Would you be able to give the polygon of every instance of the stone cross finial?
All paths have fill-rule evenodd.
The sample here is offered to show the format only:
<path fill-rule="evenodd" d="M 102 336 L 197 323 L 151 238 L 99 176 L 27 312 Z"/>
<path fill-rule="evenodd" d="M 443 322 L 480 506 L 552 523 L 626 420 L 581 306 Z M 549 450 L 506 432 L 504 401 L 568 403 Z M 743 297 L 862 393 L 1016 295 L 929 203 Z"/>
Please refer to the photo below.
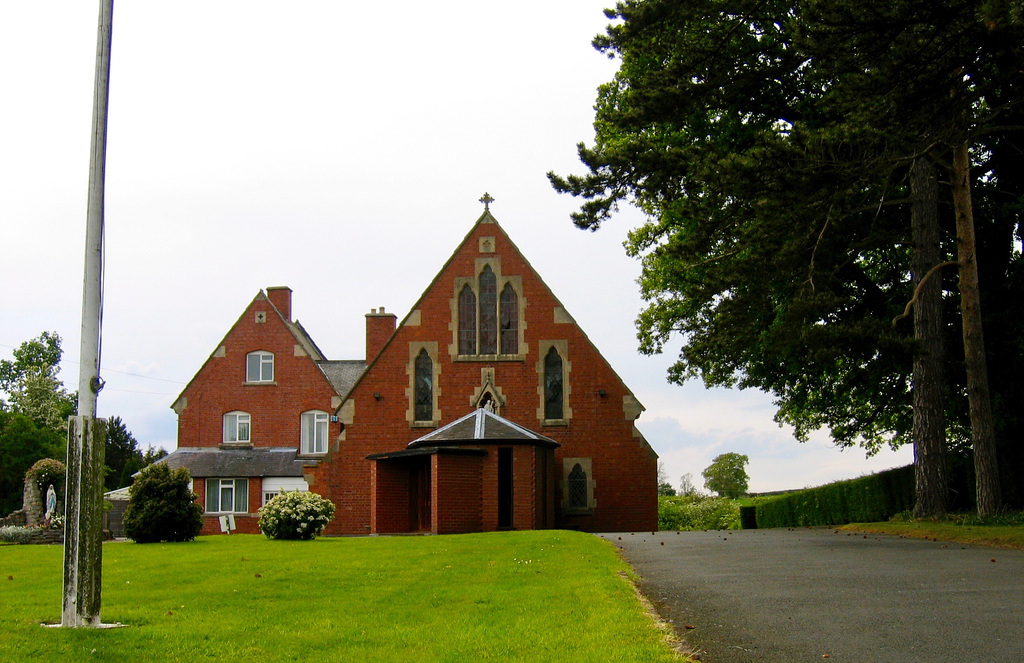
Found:
<path fill-rule="evenodd" d="M 485 194 L 478 201 L 484 203 L 485 207 L 485 212 L 489 212 L 489 204 L 495 200 L 489 193 L 485 192 Z"/>

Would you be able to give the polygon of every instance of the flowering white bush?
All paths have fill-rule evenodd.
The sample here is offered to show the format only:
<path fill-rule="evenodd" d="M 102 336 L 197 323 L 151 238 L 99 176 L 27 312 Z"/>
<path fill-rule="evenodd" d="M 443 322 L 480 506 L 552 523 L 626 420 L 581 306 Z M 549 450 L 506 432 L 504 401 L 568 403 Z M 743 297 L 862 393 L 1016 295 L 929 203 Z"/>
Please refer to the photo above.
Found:
<path fill-rule="evenodd" d="M 20 526 L 4 526 L 0 528 L 0 541 L 10 542 L 14 543 L 23 544 L 31 542 L 33 535 L 39 528 Z"/>
<path fill-rule="evenodd" d="M 315 493 L 294 491 L 282 493 L 272 498 L 259 510 L 259 527 L 268 538 L 279 539 L 294 539 L 309 540 L 319 535 L 335 514 L 335 504 Z"/>

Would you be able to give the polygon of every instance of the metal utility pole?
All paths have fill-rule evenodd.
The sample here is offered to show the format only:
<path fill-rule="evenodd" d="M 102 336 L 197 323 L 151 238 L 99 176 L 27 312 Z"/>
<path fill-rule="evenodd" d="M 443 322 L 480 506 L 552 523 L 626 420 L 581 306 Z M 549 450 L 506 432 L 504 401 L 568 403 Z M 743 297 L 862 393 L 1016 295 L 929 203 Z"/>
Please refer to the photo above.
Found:
<path fill-rule="evenodd" d="M 99 375 L 102 308 L 104 197 L 106 142 L 113 0 L 100 0 L 95 77 L 84 273 L 82 322 L 77 416 L 70 417 L 67 460 L 66 507 L 62 627 L 101 627 L 102 515 L 105 431 L 105 421 L 96 417 L 98 392 L 103 387 Z"/>

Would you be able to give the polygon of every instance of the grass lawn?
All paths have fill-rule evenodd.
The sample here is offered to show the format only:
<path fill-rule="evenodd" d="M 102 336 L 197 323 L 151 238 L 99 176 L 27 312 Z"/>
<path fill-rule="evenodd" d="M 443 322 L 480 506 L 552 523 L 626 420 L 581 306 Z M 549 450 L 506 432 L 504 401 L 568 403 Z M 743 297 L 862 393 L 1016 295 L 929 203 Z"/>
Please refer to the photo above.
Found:
<path fill-rule="evenodd" d="M 151 660 L 283 660 L 474 661 L 480 660 L 679 661 L 662 632 L 648 617 L 627 578 L 629 570 L 607 542 L 589 535 L 562 530 L 423 537 L 322 538 L 311 542 L 273 541 L 254 535 L 211 536 L 180 544 L 105 543 L 103 574 L 103 621 L 124 623 L 128 627 L 109 630 L 41 628 L 40 623 L 60 621 L 63 552 L 60 546 L 0 546 L 0 659 L 122 661 L 145 657 Z"/>
<path fill-rule="evenodd" d="M 899 521 L 868 523 L 859 523 L 844 525 L 839 529 L 888 534 L 911 537 L 1006 548 L 1024 549 L 1024 525 L 968 525 L 951 519 L 935 521 Z"/>

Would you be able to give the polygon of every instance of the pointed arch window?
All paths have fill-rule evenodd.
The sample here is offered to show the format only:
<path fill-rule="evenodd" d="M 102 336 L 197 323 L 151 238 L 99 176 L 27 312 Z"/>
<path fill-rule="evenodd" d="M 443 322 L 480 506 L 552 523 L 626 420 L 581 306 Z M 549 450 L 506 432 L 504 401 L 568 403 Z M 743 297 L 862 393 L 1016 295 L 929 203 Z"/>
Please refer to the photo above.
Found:
<path fill-rule="evenodd" d="M 432 361 L 426 350 L 421 349 L 415 360 L 414 371 L 414 415 L 416 421 L 433 421 L 433 366 Z"/>
<path fill-rule="evenodd" d="M 545 391 L 544 418 L 548 420 L 559 420 L 564 418 L 563 395 L 563 362 L 555 347 L 551 347 L 544 359 L 544 381 Z"/>
<path fill-rule="evenodd" d="M 583 469 L 580 463 L 576 463 L 569 474 L 568 479 L 568 507 L 571 509 L 586 509 L 588 506 L 588 496 L 587 473 Z"/>
<path fill-rule="evenodd" d="M 510 283 L 506 283 L 500 295 L 500 345 L 502 354 L 518 354 L 519 317 L 518 296 Z"/>
<path fill-rule="evenodd" d="M 479 314 L 480 336 L 480 354 L 497 354 L 498 348 L 497 284 L 496 277 L 488 264 L 479 276 Z"/>
<path fill-rule="evenodd" d="M 451 302 L 452 319 L 449 328 L 452 334 L 452 349 L 457 358 L 468 360 L 484 359 L 502 361 L 521 361 L 528 352 L 528 346 L 524 338 L 526 301 L 523 295 L 521 276 L 503 276 L 497 258 L 493 262 L 479 263 L 475 276 L 457 278 Z"/>
<path fill-rule="evenodd" d="M 475 355 L 477 330 L 476 317 L 476 296 L 471 287 L 467 283 L 460 293 L 458 301 L 458 314 L 459 318 L 458 335 L 458 354 L 463 355 Z"/>

